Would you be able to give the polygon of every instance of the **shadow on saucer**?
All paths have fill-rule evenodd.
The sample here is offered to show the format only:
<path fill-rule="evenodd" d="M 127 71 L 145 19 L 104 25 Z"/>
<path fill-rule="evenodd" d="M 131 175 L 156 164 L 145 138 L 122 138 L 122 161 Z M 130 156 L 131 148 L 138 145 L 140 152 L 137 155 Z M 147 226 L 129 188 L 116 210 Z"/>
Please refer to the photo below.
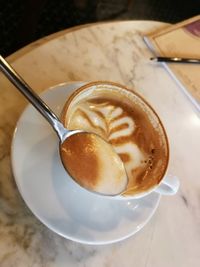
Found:
<path fill-rule="evenodd" d="M 72 229 L 82 227 L 88 228 L 97 231 L 108 231 L 116 227 L 120 220 L 117 202 L 114 200 L 107 199 L 94 193 L 88 191 L 77 184 L 67 173 L 62 165 L 59 155 L 57 150 L 54 155 L 52 170 L 52 176 L 54 187 L 55 192 L 58 199 L 69 221 L 73 222 L 73 226 Z"/>

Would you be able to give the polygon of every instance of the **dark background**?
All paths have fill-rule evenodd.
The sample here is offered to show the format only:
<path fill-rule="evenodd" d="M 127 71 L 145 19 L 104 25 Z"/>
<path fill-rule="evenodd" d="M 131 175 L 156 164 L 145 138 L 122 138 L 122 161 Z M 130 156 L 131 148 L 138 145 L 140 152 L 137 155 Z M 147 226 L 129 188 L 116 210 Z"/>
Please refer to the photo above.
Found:
<path fill-rule="evenodd" d="M 42 37 L 63 29 L 82 24 L 100 21 L 136 19 L 143 20 L 153 20 L 174 23 L 181 21 L 196 15 L 200 14 L 200 0 L 70 0 L 10 0 L 0 0 L 0 54 L 7 56 L 29 43 Z"/>

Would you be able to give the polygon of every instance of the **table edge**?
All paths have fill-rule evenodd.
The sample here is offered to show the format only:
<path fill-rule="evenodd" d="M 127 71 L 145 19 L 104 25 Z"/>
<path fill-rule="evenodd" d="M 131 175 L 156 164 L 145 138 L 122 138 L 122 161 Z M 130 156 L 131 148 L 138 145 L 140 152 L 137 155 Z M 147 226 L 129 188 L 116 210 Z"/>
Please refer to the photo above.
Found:
<path fill-rule="evenodd" d="M 160 21 L 148 20 L 119 20 L 117 21 L 105 21 L 83 24 L 71 27 L 48 35 L 38 39 L 37 40 L 32 42 L 21 48 L 15 52 L 6 57 L 6 58 L 9 62 L 13 62 L 25 54 L 29 52 L 35 48 L 38 47 L 43 44 L 59 37 L 65 34 L 85 28 L 87 28 L 96 25 L 108 24 L 117 23 L 137 22 L 148 23 L 155 23 L 168 26 L 171 24 L 164 22 Z"/>

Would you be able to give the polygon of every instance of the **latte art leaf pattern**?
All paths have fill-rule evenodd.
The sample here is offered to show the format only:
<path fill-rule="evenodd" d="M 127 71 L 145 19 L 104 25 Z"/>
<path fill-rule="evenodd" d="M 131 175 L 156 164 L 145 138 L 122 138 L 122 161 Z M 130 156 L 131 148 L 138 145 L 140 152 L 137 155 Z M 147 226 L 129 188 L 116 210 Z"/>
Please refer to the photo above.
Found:
<path fill-rule="evenodd" d="M 114 106 L 108 102 L 98 103 L 93 103 L 91 100 L 90 102 L 80 105 L 77 111 L 78 111 L 83 118 L 83 119 L 87 120 L 87 122 L 88 126 L 93 127 L 99 130 L 104 133 L 104 139 L 105 137 L 108 141 L 112 141 L 112 139 L 119 138 L 123 136 L 128 136 L 134 133 L 135 125 L 133 119 L 127 116 L 122 109 L 122 108 Z"/>

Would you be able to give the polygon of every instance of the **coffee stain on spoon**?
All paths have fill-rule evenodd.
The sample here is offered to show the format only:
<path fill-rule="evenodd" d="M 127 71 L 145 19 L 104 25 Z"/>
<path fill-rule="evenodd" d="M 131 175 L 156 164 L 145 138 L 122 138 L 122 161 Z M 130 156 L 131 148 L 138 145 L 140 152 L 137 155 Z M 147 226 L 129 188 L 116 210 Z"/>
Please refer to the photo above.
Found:
<path fill-rule="evenodd" d="M 85 188 L 91 191 L 104 195 L 117 195 L 121 193 L 127 188 L 128 180 L 124 165 L 120 158 L 114 150 L 111 145 L 95 134 L 87 133 L 78 133 L 67 138 L 62 144 L 60 149 L 60 153 L 62 161 L 64 166 L 68 172 L 76 182 Z"/>

